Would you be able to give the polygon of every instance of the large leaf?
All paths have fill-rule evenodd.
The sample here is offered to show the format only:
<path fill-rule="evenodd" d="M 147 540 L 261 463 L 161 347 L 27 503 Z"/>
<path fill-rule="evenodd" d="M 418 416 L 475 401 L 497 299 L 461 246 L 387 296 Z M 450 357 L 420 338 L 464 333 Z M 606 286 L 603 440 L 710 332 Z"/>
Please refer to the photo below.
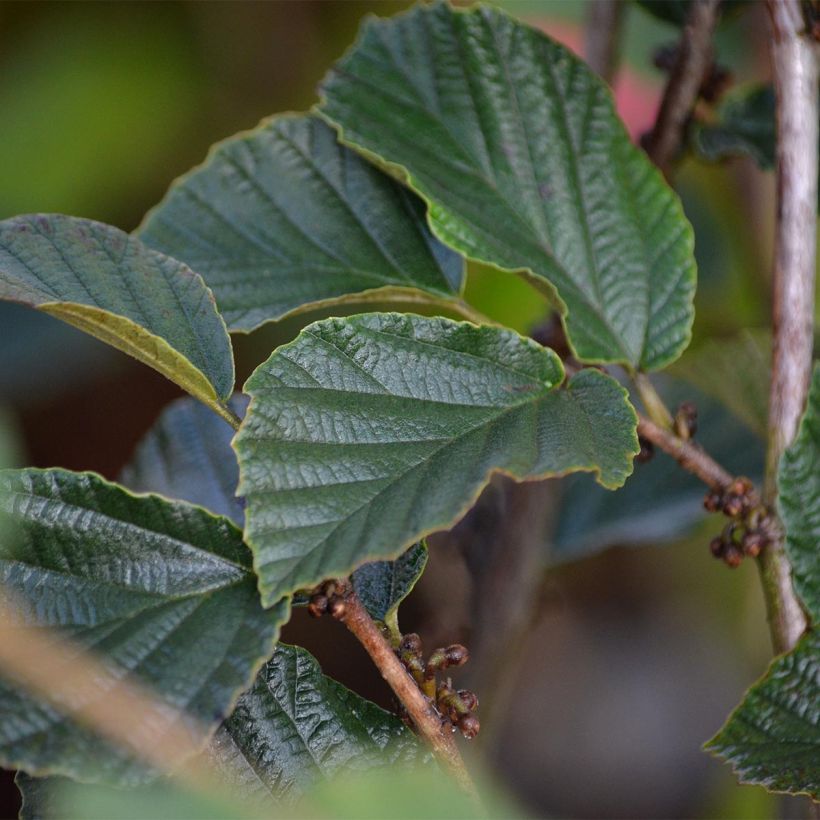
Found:
<path fill-rule="evenodd" d="M 48 469 L 0 472 L 0 504 L 18 531 L 0 546 L 0 582 L 19 604 L 30 627 L 58 629 L 81 647 L 91 649 L 111 670 L 114 677 L 148 686 L 157 696 L 205 726 L 216 727 L 273 649 L 288 607 L 285 601 L 266 611 L 260 605 L 248 554 L 239 531 L 227 519 L 215 517 L 200 508 L 154 496 L 135 496 L 93 474 Z M 139 763 L 70 721 L 54 708 L 0 682 L 0 764 L 36 773 L 59 773 L 88 780 L 102 779 L 122 783 L 139 781 L 149 774 Z"/>
<path fill-rule="evenodd" d="M 708 747 L 729 760 L 744 782 L 761 784 L 772 790 L 809 795 L 816 799 L 820 796 L 820 634 L 816 628 L 820 619 L 820 562 L 817 557 L 820 540 L 820 365 L 815 367 L 808 406 L 797 437 L 784 454 L 779 471 L 779 509 L 786 531 L 785 548 L 792 566 L 794 585 L 810 616 L 813 627 L 792 652 L 775 660 L 765 676 L 748 691 L 743 701 Z"/>
<path fill-rule="evenodd" d="M 220 727 L 206 752 L 208 760 L 224 779 L 226 799 L 233 795 L 237 801 L 233 816 L 243 817 L 253 807 L 265 807 L 265 816 L 294 817 L 293 809 L 285 808 L 323 781 L 383 767 L 395 768 L 408 777 L 405 767 L 425 762 L 429 757 L 412 732 L 396 717 L 323 675 L 317 661 L 302 648 L 279 645 L 270 661 L 260 670 L 252 687 L 241 696 L 232 715 Z M 24 796 L 24 819 L 62 817 L 67 798 L 73 803 L 77 816 L 88 816 L 99 800 L 105 799 L 111 813 L 131 817 L 129 805 L 145 808 L 152 797 L 160 796 L 155 784 L 127 793 L 73 786 L 66 778 L 33 778 L 24 776 L 17 781 Z M 161 784 L 167 797 L 169 784 Z"/>
<path fill-rule="evenodd" d="M 295 799 L 317 782 L 340 774 L 382 766 L 392 766 L 421 759 L 424 754 L 415 737 L 400 720 L 324 675 L 315 659 L 302 648 L 280 645 L 271 660 L 258 675 L 253 687 L 241 697 L 234 711 L 217 733 L 211 747 L 210 758 L 243 797 L 252 799 Z"/>
<path fill-rule="evenodd" d="M 116 228 L 93 221 L 59 215 L 27 215 L 0 222 L 0 298 L 29 305 L 72 324 L 153 367 L 199 399 L 223 413 L 222 403 L 233 390 L 234 370 L 230 340 L 211 293 L 200 276 L 180 262 L 155 251 Z"/>
<path fill-rule="evenodd" d="M 463 277 L 463 260 L 432 237 L 424 219 L 424 205 L 418 198 L 337 142 L 333 130 L 313 115 L 275 117 L 252 131 L 218 144 L 204 164 L 176 182 L 160 205 L 149 214 L 139 234 L 146 243 L 186 262 L 202 274 L 215 293 L 230 330 L 249 331 L 263 323 L 302 310 L 341 301 L 400 300 L 442 302 L 459 295 Z"/>
<path fill-rule="evenodd" d="M 576 56 L 541 33 L 488 6 L 464 11 L 437 4 L 419 7 L 392 20 L 368 20 L 356 45 L 325 78 L 320 112 L 338 127 L 342 141 L 376 159 L 404 180 L 428 201 L 430 226 L 444 242 L 472 258 L 522 273 L 560 303 L 572 346 L 582 359 L 656 369 L 673 361 L 689 342 L 695 281 L 692 232 L 678 200 L 643 153 L 631 143 L 605 84 Z"/>
<path fill-rule="evenodd" d="M 402 314 L 371 314 L 314 323 L 257 369 L 245 386 L 252 400 L 235 443 L 240 462 L 240 494 L 246 498 L 247 535 L 265 602 L 286 592 L 346 573 L 368 560 L 393 558 L 427 533 L 447 527 L 467 511 L 494 470 L 502 470 L 519 479 L 558 475 L 580 470 L 594 471 L 604 487 L 619 487 L 630 472 L 636 448 L 635 416 L 622 387 L 599 371 L 582 371 L 559 390 L 565 372 L 557 355 L 509 330 Z"/>
<path fill-rule="evenodd" d="M 807 410 L 802 420 L 798 436 L 784 454 L 780 466 L 778 483 L 779 489 L 778 505 L 781 517 L 786 529 L 785 547 L 792 569 L 794 585 L 810 615 L 815 628 L 820 628 L 820 364 L 815 364 Z"/>
<path fill-rule="evenodd" d="M 594 485 L 588 475 L 570 476 L 564 480 L 558 522 L 546 556 L 549 564 L 575 560 L 613 546 L 663 544 L 683 536 L 704 518 L 703 500 L 705 489 L 702 483 L 659 450 L 650 462 L 637 465 L 623 488 L 612 493 Z M 695 441 L 735 475 L 745 475 L 756 478 L 762 475 L 764 446 L 762 441 L 714 400 L 681 381 L 664 378 L 656 386 L 669 407 L 674 407 L 684 401 L 693 401 L 698 409 L 698 430 Z"/>
<path fill-rule="evenodd" d="M 813 630 L 807 634 L 792 652 L 775 660 L 765 676 L 748 691 L 744 699 L 715 738 L 705 747 L 719 754 L 731 762 L 742 782 L 763 785 L 770 790 L 809 795 L 816 799 L 820 794 L 820 634 Z"/>
<path fill-rule="evenodd" d="M 164 410 L 157 421 L 140 442 L 121 475 L 121 482 L 133 491 L 157 493 L 203 506 L 214 513 L 226 516 L 242 527 L 244 520 L 244 507 L 236 495 L 239 473 L 235 455 L 230 445 L 234 432 L 233 427 L 198 403 L 188 398 L 181 398 Z M 227 405 L 240 418 L 244 416 L 247 400 L 237 393 Z"/>

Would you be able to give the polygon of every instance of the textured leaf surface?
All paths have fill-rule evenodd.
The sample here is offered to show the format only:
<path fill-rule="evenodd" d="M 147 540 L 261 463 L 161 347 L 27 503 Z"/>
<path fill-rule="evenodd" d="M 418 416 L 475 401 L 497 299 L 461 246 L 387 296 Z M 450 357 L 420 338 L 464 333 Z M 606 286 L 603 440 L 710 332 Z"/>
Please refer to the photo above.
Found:
<path fill-rule="evenodd" d="M 0 299 L 16 301 L 37 308 L 82 329 L 158 370 L 197 398 L 212 404 L 228 397 L 233 389 L 234 371 L 230 341 L 212 295 L 200 276 L 182 263 L 150 249 L 119 229 L 89 220 L 59 215 L 28 215 L 0 222 Z"/>
<path fill-rule="evenodd" d="M 810 614 L 815 628 L 820 628 L 820 364 L 815 364 L 807 409 L 795 440 L 785 453 L 781 462 L 778 481 L 779 491 L 778 504 L 781 517 L 786 529 L 785 548 L 789 558 L 796 590 Z"/>
<path fill-rule="evenodd" d="M 407 597 L 424 571 L 429 553 L 424 542 L 415 544 L 393 561 L 378 561 L 365 564 L 358 568 L 351 577 L 354 588 L 360 600 L 373 618 L 386 623 L 392 620 L 400 603 Z"/>
<path fill-rule="evenodd" d="M 429 532 L 447 527 L 467 511 L 493 470 L 503 470 L 520 479 L 563 474 L 579 470 L 594 471 L 604 486 L 619 487 L 630 472 L 636 447 L 635 415 L 618 383 L 597 371 L 583 371 L 558 390 L 565 375 L 557 355 L 509 330 L 399 314 L 371 314 L 314 323 L 257 369 L 245 386 L 252 400 L 235 443 L 240 463 L 240 494 L 246 498 L 247 529 L 264 600 L 271 601 L 287 591 L 316 584 L 324 578 L 346 574 L 366 561 L 392 558 Z"/>
<path fill-rule="evenodd" d="M 436 240 L 426 224 L 424 205 L 416 196 L 338 142 L 332 129 L 313 115 L 275 117 L 252 131 L 217 145 L 205 164 L 176 182 L 162 203 L 151 212 L 138 233 L 147 244 L 183 260 L 201 273 L 212 288 L 230 329 L 246 331 L 294 312 L 332 302 L 377 297 L 383 301 L 390 295 L 424 301 L 423 291 L 440 300 L 455 297 L 462 287 L 463 260 Z"/>
<path fill-rule="evenodd" d="M 689 342 L 695 277 L 692 232 L 677 198 L 642 152 L 632 145 L 605 85 L 578 58 L 543 34 L 489 7 L 460 11 L 440 4 L 420 7 L 390 20 L 368 20 L 356 45 L 324 81 L 321 113 L 338 126 L 342 141 L 382 162 L 428 200 L 431 228 L 446 243 L 470 257 L 523 273 L 549 294 L 558 293 L 572 346 L 584 360 L 618 362 L 653 370 L 672 362 Z"/>
<path fill-rule="evenodd" d="M 547 553 L 549 564 L 579 559 L 609 547 L 650 544 L 665 544 L 687 534 L 705 515 L 703 507 L 704 485 L 665 454 L 657 451 L 651 462 L 635 465 L 635 470 L 622 488 L 613 493 L 594 485 L 590 477 L 585 474 L 564 478 L 558 523 Z M 674 408 L 684 401 L 693 401 L 698 409 L 698 431 L 695 440 L 733 475 L 745 475 L 755 479 L 762 476 L 764 443 L 716 401 L 681 381 L 663 377 L 655 385 L 668 406 Z"/>
<path fill-rule="evenodd" d="M 242 527 L 244 520 L 244 506 L 236 496 L 239 473 L 235 455 L 230 445 L 235 430 L 229 424 L 199 403 L 184 397 L 174 402 L 168 407 L 138 445 L 131 460 L 122 473 L 120 482 L 135 492 L 152 492 L 200 505 L 214 513 L 226 516 Z M 240 418 L 244 416 L 247 399 L 238 393 L 228 403 L 231 410 Z"/>
<path fill-rule="evenodd" d="M 764 678 L 753 686 L 718 735 L 706 746 L 730 761 L 743 782 L 763 785 L 771 790 L 810 795 L 816 800 L 820 794 L 820 635 L 815 631 L 806 635 L 792 652 L 775 660 Z"/>
<path fill-rule="evenodd" d="M 260 672 L 252 688 L 241 697 L 234 711 L 217 733 L 211 746 L 210 757 L 242 796 L 251 800 L 277 798 L 295 799 L 317 782 L 345 772 L 410 762 L 424 755 L 416 738 L 398 718 L 352 692 L 323 674 L 316 660 L 302 648 L 280 645 L 271 660 Z"/>
<path fill-rule="evenodd" d="M 154 496 L 135 496 L 95 475 L 57 470 L 21 470 L 0 472 L 0 504 L 16 526 L 16 535 L 0 544 L 0 583 L 15 598 L 32 630 L 43 626 L 58 629 L 81 646 L 94 650 L 117 677 L 146 685 L 172 706 L 205 725 L 217 725 L 272 651 L 289 607 L 282 602 L 266 612 L 260 605 L 248 554 L 239 531 L 227 519 L 214 517 L 200 508 Z M 122 783 L 139 781 L 147 773 L 130 758 L 69 721 L 56 710 L 0 682 L 0 764 L 34 773 L 59 773 L 90 780 L 101 779 Z"/>

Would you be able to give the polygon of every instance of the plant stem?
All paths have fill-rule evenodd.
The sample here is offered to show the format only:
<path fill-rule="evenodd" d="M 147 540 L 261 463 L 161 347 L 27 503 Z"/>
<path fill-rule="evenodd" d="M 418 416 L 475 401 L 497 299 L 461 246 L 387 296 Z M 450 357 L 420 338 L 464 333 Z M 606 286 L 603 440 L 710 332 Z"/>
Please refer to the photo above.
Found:
<path fill-rule="evenodd" d="M 622 0 L 588 0 L 585 27 L 585 57 L 590 66 L 608 85 L 612 86 L 618 64 L 620 35 L 626 3 Z"/>
<path fill-rule="evenodd" d="M 220 401 L 208 402 L 208 406 L 212 409 L 235 430 L 238 430 L 241 424 L 241 420 L 227 405 Z"/>
<path fill-rule="evenodd" d="M 645 146 L 650 157 L 668 179 L 672 164 L 680 149 L 685 129 L 698 97 L 699 90 L 712 64 L 713 57 L 712 36 L 717 20 L 718 0 L 693 0 L 687 22 L 682 32 L 675 64 L 670 74 L 654 126 Z"/>
<path fill-rule="evenodd" d="M 636 372 L 633 376 L 633 381 L 649 418 L 660 427 L 671 431 L 673 425 L 673 419 L 663 400 L 658 394 L 646 373 Z"/>
<path fill-rule="evenodd" d="M 477 800 L 477 793 L 457 747 L 451 731 L 443 727 L 441 718 L 430 702 L 423 694 L 415 681 L 401 663 L 390 644 L 367 612 L 355 592 L 351 590 L 345 595 L 345 613 L 340 619 L 354 635 L 365 649 L 384 678 L 408 713 L 420 735 L 430 744 L 438 758 L 445 764 L 461 787 Z"/>
<path fill-rule="evenodd" d="M 773 278 L 773 351 L 769 409 L 769 436 L 764 494 L 767 502 L 772 506 L 777 496 L 777 473 L 781 456 L 796 434 L 808 395 L 812 363 L 818 157 L 818 47 L 807 29 L 799 0 L 770 0 L 767 4 L 771 23 L 771 53 L 776 94 L 777 128 L 776 170 L 777 178 L 777 208 Z M 782 539 L 762 550 L 759 563 L 774 647 L 777 652 L 789 651 L 806 629 L 806 618 L 794 593 Z"/>

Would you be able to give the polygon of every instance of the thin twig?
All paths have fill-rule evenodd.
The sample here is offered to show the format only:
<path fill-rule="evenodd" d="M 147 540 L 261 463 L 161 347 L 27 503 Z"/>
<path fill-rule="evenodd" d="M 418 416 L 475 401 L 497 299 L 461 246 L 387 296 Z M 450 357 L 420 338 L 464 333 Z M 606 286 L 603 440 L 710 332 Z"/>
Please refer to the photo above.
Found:
<path fill-rule="evenodd" d="M 585 27 L 585 57 L 590 67 L 611 87 L 617 71 L 622 20 L 626 5 L 625 0 L 588 0 Z"/>
<path fill-rule="evenodd" d="M 773 276 L 773 352 L 769 410 L 769 445 L 767 455 L 765 496 L 770 505 L 777 496 L 777 470 L 783 452 L 795 436 L 808 394 L 812 362 L 818 160 L 818 46 L 807 30 L 799 0 L 769 0 L 768 7 L 771 23 L 771 48 L 777 111 L 777 211 Z M 795 595 L 782 542 L 769 544 L 760 556 L 760 569 L 775 649 L 781 653 L 792 648 L 806 628 L 806 618 Z"/>
<path fill-rule="evenodd" d="M 339 618 L 359 641 L 408 713 L 420 735 L 430 744 L 437 756 L 447 767 L 464 790 L 477 799 L 477 792 L 462 759 L 451 730 L 443 726 L 441 717 L 421 691 L 415 681 L 402 664 L 391 646 L 364 607 L 355 592 L 351 590 L 345 595 L 344 614 Z"/>
<path fill-rule="evenodd" d="M 668 179 L 672 163 L 680 150 L 686 127 L 696 102 L 700 88 L 713 62 L 712 36 L 717 20 L 718 0 L 693 0 L 687 22 L 682 32 L 676 60 L 669 77 L 655 123 L 645 145 L 647 153 Z"/>

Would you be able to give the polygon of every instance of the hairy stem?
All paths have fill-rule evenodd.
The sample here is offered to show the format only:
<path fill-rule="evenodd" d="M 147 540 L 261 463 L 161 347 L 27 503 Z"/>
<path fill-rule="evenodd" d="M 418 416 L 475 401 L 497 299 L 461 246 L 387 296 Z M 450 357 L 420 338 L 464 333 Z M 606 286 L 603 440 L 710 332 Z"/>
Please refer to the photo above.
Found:
<path fill-rule="evenodd" d="M 655 123 L 646 143 L 646 152 L 668 179 L 670 175 L 671 166 L 679 151 L 687 124 L 697 99 L 699 90 L 713 62 L 712 36 L 717 20 L 718 0 L 693 0 L 687 22 L 682 32 L 676 60 L 669 77 Z"/>
<path fill-rule="evenodd" d="M 638 372 L 633 375 L 634 383 L 647 414 L 658 426 L 668 430 L 672 429 L 673 423 L 673 418 L 666 405 L 655 389 L 650 379 L 645 373 Z"/>
<path fill-rule="evenodd" d="M 777 147 L 776 151 L 777 209 L 773 274 L 773 352 L 769 410 L 769 437 L 766 469 L 765 498 L 771 505 L 777 496 L 777 470 L 783 452 L 794 438 L 807 400 L 812 363 L 818 157 L 818 47 L 806 27 L 799 0 L 769 0 L 767 5 L 771 22 L 771 49 L 777 108 Z M 806 619 L 793 590 L 788 563 L 781 540 L 768 546 L 760 556 L 761 575 L 775 650 L 780 653 L 792 648 L 806 628 Z"/>
<path fill-rule="evenodd" d="M 626 4 L 623 0 L 588 0 L 585 27 L 585 57 L 590 66 L 608 85 L 612 85 L 617 70 L 621 27 Z"/>
<path fill-rule="evenodd" d="M 351 589 L 345 596 L 344 614 L 340 619 L 359 641 L 408 713 L 420 735 L 430 744 L 438 758 L 449 770 L 462 788 L 476 798 L 475 787 L 465 766 L 451 731 L 443 727 L 441 718 L 428 699 L 423 695 L 416 682 L 403 666 L 387 640 L 365 609 L 358 597 Z"/>

